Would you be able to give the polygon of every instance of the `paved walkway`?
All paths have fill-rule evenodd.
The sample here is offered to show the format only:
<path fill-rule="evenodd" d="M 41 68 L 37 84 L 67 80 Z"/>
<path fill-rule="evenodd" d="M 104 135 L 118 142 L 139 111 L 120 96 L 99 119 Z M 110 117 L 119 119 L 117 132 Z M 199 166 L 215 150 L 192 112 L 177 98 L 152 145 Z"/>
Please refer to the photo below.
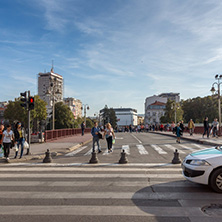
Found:
<path fill-rule="evenodd" d="M 37 159 L 43 159 L 45 156 L 45 152 L 49 149 L 52 155 L 57 155 L 72 151 L 73 150 L 91 141 L 92 137 L 91 133 L 88 133 L 83 136 L 80 134 L 68 137 L 63 138 L 49 142 L 43 143 L 35 143 L 31 144 L 30 151 L 31 155 L 25 155 L 27 151 L 25 149 L 22 159 L 14 159 L 14 157 L 15 153 L 13 149 L 10 150 L 10 163 L 17 162 L 23 162 L 28 160 Z M 5 159 L 0 159 L 0 163 L 5 163 Z M 20 155 L 20 151 L 19 149 L 19 153 Z"/>
<path fill-rule="evenodd" d="M 222 137 L 219 137 L 217 138 L 210 136 L 208 139 L 206 135 L 203 139 L 202 134 L 193 134 L 191 137 L 190 134 L 185 132 L 185 134 L 184 132 L 182 137 L 181 135 L 181 139 L 184 139 L 196 142 L 203 144 L 215 146 L 219 145 L 220 147 L 222 144 Z M 169 136 L 174 137 L 175 137 L 176 140 L 176 135 L 171 132 L 166 132 L 162 131 L 164 132 L 158 131 L 151 131 L 151 133 L 160 134 Z"/>

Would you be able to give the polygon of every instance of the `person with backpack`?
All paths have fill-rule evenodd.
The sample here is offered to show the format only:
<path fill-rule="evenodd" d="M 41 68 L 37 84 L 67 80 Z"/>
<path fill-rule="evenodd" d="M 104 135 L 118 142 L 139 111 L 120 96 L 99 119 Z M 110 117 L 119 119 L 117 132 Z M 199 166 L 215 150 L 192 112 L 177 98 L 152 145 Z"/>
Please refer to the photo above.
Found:
<path fill-rule="evenodd" d="M 176 133 L 176 135 L 177 139 L 176 142 L 180 143 L 180 138 L 182 134 L 182 129 L 180 127 L 180 123 L 178 123 L 176 127 L 176 131 L 175 129 Z"/>
<path fill-rule="evenodd" d="M 101 137 L 100 128 L 98 127 L 98 123 L 96 122 L 94 122 L 94 126 L 91 130 L 91 133 L 93 137 L 93 145 L 92 152 L 95 152 L 95 143 L 97 143 L 98 149 L 98 153 L 100 153 L 103 151 L 100 149 L 100 145 L 99 140 Z"/>

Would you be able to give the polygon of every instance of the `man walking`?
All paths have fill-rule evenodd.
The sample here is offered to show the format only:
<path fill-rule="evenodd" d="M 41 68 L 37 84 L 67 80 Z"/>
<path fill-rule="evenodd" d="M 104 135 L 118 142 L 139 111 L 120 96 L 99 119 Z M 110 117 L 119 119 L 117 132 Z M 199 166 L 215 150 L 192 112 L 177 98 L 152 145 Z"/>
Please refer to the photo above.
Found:
<path fill-rule="evenodd" d="M 204 139 L 204 136 L 207 132 L 207 138 L 209 138 L 209 126 L 208 117 L 205 117 L 204 122 L 204 130 L 203 137 Z"/>
<path fill-rule="evenodd" d="M 84 120 L 81 124 L 82 136 L 84 135 L 85 125 Z"/>
<path fill-rule="evenodd" d="M 100 148 L 99 139 L 99 134 L 100 130 L 98 126 L 98 123 L 96 122 L 94 122 L 94 127 L 91 129 L 91 133 L 93 137 L 93 145 L 92 152 L 95 152 L 95 143 L 97 143 L 98 149 L 98 153 L 101 153 L 102 152 Z"/>

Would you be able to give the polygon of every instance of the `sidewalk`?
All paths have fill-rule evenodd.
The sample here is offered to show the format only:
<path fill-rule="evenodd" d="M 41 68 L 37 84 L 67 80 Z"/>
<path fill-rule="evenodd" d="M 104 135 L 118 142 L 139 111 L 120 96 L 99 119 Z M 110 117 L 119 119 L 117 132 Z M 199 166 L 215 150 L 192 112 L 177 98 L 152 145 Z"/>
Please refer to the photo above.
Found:
<path fill-rule="evenodd" d="M 185 132 L 185 134 L 184 132 L 182 137 L 181 135 L 181 139 L 183 139 L 196 142 L 202 144 L 216 146 L 222 146 L 222 137 L 220 137 L 216 138 L 211 136 L 208 138 L 207 138 L 206 134 L 204 138 L 202 138 L 202 134 L 193 134 L 191 137 L 190 134 Z M 149 131 L 152 133 L 165 135 L 173 137 L 175 137 L 175 141 L 176 139 L 176 135 L 171 132 L 167 131 L 168 132 L 162 131 L 164 132 L 158 131 Z"/>
<path fill-rule="evenodd" d="M 10 153 L 10 163 L 21 162 L 32 160 L 44 159 L 45 155 L 45 151 L 46 152 L 48 148 L 53 157 L 54 156 L 62 155 L 62 154 L 73 151 L 74 150 L 85 144 L 89 143 L 92 139 L 92 137 L 91 133 L 88 133 L 83 136 L 80 134 L 68 137 L 63 138 L 56 140 L 44 143 L 35 143 L 31 144 L 30 151 L 31 155 L 25 155 L 27 151 L 24 148 L 24 153 L 22 158 L 18 160 L 20 153 L 20 149 L 19 151 L 17 159 L 14 159 L 15 152 L 11 148 Z M 0 163 L 5 163 L 5 159 L 3 157 L 0 161 Z"/>

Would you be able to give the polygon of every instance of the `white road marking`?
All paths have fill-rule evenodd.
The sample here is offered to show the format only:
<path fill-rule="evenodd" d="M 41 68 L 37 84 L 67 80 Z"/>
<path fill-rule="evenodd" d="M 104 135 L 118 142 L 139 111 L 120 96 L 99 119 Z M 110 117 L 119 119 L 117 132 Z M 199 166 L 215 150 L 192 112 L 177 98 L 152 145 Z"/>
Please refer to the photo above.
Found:
<path fill-rule="evenodd" d="M 124 150 L 126 154 L 130 155 L 130 150 L 129 145 L 122 145 L 122 150 Z"/>
<path fill-rule="evenodd" d="M 143 145 L 136 145 L 138 149 L 140 154 L 143 155 L 148 155 L 148 151 L 145 149 Z"/>
<path fill-rule="evenodd" d="M 82 147 L 81 147 L 74 151 L 69 153 L 65 154 L 65 156 L 73 156 L 86 148 L 88 146 L 84 146 Z"/>
<path fill-rule="evenodd" d="M 108 153 L 108 149 L 106 149 L 106 151 L 102 154 L 104 155 L 108 155 L 112 153 Z M 113 146 L 112 146 L 112 147 L 113 152 L 115 147 Z"/>
<path fill-rule="evenodd" d="M 180 146 L 184 149 L 194 151 L 195 149 L 185 146 L 187 145 L 179 144 L 179 146 Z"/>
<path fill-rule="evenodd" d="M 186 154 L 184 151 L 180 150 L 177 148 L 176 148 L 173 146 L 169 144 L 167 144 L 163 145 L 170 149 L 174 151 L 177 149 L 179 153 L 184 154 Z"/>
<path fill-rule="evenodd" d="M 152 144 L 151 147 L 155 149 L 154 150 L 158 152 L 160 154 L 166 154 L 168 153 L 163 150 L 163 149 L 156 145 Z"/>
<path fill-rule="evenodd" d="M 139 143 L 143 143 L 133 134 L 129 134 L 132 135 Z"/>

